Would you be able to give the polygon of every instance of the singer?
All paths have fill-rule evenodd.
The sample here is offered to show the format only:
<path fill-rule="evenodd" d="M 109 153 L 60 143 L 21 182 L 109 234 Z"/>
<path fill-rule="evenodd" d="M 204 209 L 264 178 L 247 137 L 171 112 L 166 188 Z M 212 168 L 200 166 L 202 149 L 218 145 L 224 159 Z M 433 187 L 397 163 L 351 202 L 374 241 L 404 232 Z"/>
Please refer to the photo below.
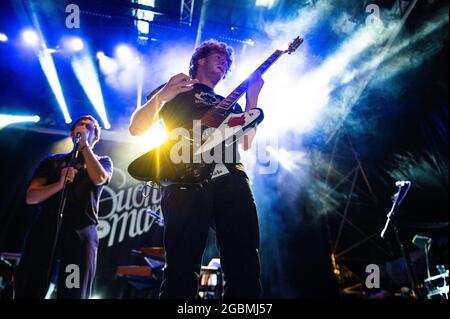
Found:
<path fill-rule="evenodd" d="M 32 298 L 43 299 L 46 295 L 52 278 L 51 274 L 57 274 L 56 294 L 57 298 L 72 299 L 82 299 L 89 298 L 92 284 L 95 275 L 98 240 L 97 232 L 99 199 L 104 185 L 108 184 L 112 175 L 113 165 L 111 159 L 107 156 L 98 156 L 93 152 L 93 148 L 100 138 L 101 129 L 96 119 L 90 115 L 85 115 L 76 120 L 71 128 L 70 135 L 75 145 L 71 153 L 64 154 L 51 154 L 44 158 L 35 170 L 27 190 L 26 199 L 27 204 L 39 204 L 40 210 L 28 235 L 15 278 L 15 298 Z M 57 226 L 58 216 L 62 216 L 59 236 L 57 236 Z M 63 214 L 60 214 L 60 207 L 64 207 Z"/>

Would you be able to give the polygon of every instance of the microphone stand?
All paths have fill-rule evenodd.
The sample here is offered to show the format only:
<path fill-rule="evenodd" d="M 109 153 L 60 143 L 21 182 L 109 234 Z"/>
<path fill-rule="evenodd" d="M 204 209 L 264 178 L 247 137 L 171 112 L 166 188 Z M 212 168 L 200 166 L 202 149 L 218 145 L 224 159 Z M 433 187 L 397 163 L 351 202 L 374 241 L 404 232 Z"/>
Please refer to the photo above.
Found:
<path fill-rule="evenodd" d="M 398 190 L 393 196 L 393 203 L 391 208 L 387 215 L 387 219 L 384 227 L 380 235 L 380 237 L 384 239 L 385 235 L 386 232 L 391 222 L 391 217 L 392 219 L 395 215 L 395 211 L 397 203 L 402 187 L 402 185 L 400 185 L 398 186 Z"/>
<path fill-rule="evenodd" d="M 64 178 L 64 183 L 63 188 L 61 192 L 61 196 L 58 211 L 56 228 L 56 232 L 53 243 L 50 257 L 50 261 L 47 276 L 47 287 L 50 283 L 55 261 L 56 251 L 57 246 L 62 224 L 67 197 L 69 188 L 67 181 L 68 169 Z M 70 157 L 67 167 L 71 167 L 74 161 L 78 156 L 78 147 L 81 137 L 79 132 L 74 139 L 74 146 L 72 151 Z"/>
<path fill-rule="evenodd" d="M 400 248 L 401 254 L 405 261 L 407 275 L 411 290 L 414 296 L 421 298 L 421 293 L 417 288 L 415 274 L 413 270 L 412 263 L 409 255 L 406 251 L 402 241 L 401 242 L 400 229 L 398 223 L 395 219 L 396 209 L 403 201 L 411 186 L 411 183 L 407 183 L 408 186 L 403 195 L 399 201 L 400 194 L 404 185 L 403 183 L 397 184 L 398 190 L 394 195 L 393 204 L 390 211 L 387 215 L 387 220 L 383 229 L 381 233 L 380 237 L 384 239 L 385 238 L 385 234 L 391 221 L 394 232 L 396 240 Z"/>

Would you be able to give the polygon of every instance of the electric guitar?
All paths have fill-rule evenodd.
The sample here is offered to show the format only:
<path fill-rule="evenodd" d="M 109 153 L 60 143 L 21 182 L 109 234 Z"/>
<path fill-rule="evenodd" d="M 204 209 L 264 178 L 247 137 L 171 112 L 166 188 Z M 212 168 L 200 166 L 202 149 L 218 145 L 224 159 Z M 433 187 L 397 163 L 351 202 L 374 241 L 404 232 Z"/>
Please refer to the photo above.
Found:
<path fill-rule="evenodd" d="M 256 108 L 243 112 L 233 112 L 232 109 L 235 104 L 247 90 L 248 82 L 248 77 L 224 99 L 219 103 L 211 108 L 202 116 L 201 121 L 203 132 L 200 144 L 190 139 L 186 139 L 193 151 L 194 156 L 201 157 L 201 155 L 224 144 L 228 146 L 261 122 L 264 117 L 263 110 Z M 153 149 L 134 160 L 128 167 L 129 174 L 134 178 L 141 181 L 150 182 L 162 186 L 177 184 L 187 186 L 202 186 L 211 179 L 215 163 L 208 164 L 202 161 L 195 163 L 173 163 L 170 157 L 170 150 L 177 142 L 169 141 Z M 296 37 L 285 50 L 275 50 L 253 73 L 259 72 L 263 73 L 285 53 L 292 54 L 301 44 L 304 38 Z"/>

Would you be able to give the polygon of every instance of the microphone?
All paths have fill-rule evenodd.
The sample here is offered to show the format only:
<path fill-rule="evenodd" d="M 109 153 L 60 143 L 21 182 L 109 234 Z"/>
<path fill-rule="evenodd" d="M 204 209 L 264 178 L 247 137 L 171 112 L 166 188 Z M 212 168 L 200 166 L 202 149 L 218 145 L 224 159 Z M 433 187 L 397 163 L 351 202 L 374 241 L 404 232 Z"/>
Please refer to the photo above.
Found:
<path fill-rule="evenodd" d="M 395 184 L 396 187 L 403 187 L 403 186 L 411 184 L 411 182 L 409 181 L 396 181 Z"/>
<path fill-rule="evenodd" d="M 81 134 L 82 133 L 78 132 L 75 137 L 74 140 L 74 146 L 73 148 L 74 158 L 78 158 L 78 145 L 81 139 Z"/>
<path fill-rule="evenodd" d="M 81 138 L 81 134 L 82 133 L 78 132 L 75 137 L 74 142 L 76 144 L 78 144 Z"/>

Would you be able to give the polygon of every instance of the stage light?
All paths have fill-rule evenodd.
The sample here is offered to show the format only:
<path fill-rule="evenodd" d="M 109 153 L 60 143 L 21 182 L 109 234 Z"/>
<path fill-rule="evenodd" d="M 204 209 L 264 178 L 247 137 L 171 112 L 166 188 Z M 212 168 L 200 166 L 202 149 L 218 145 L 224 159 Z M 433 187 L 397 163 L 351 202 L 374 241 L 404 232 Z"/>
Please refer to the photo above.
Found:
<path fill-rule="evenodd" d="M 114 58 L 104 57 L 99 60 L 100 64 L 100 68 L 103 74 L 107 75 L 106 79 L 106 83 L 117 90 L 124 92 L 130 92 L 136 89 L 141 80 L 141 74 L 146 67 L 141 65 L 139 54 L 135 48 L 124 44 L 119 44 L 114 51 Z"/>
<path fill-rule="evenodd" d="M 108 75 L 113 74 L 118 71 L 118 66 L 116 61 L 112 58 L 107 56 L 101 51 L 100 51 L 98 52 L 97 52 L 96 56 L 99 62 L 99 66 L 100 70 L 104 75 Z"/>
<path fill-rule="evenodd" d="M 138 43 L 142 43 L 145 44 L 149 39 L 150 38 L 146 35 L 142 35 L 138 36 Z"/>
<path fill-rule="evenodd" d="M 136 15 L 139 20 L 135 21 L 135 24 L 138 30 L 139 34 L 143 35 L 147 35 L 149 32 L 149 21 L 153 21 L 155 13 L 151 12 L 152 11 L 138 9 L 137 11 L 136 9 Z M 154 7 L 155 5 L 155 0 L 137 0 L 137 4 L 144 5 Z"/>
<path fill-rule="evenodd" d="M 119 45 L 116 50 L 116 56 L 120 59 L 128 59 L 132 57 L 133 56 L 132 53 L 131 49 L 128 46 L 124 45 Z"/>
<path fill-rule="evenodd" d="M 52 297 L 52 295 L 56 287 L 55 283 L 50 283 L 50 284 L 45 297 L 44 299 L 51 299 Z"/>
<path fill-rule="evenodd" d="M 58 51 L 57 49 L 49 48 L 44 48 L 46 49 L 42 49 L 45 50 L 47 53 L 52 54 L 58 52 Z"/>
<path fill-rule="evenodd" d="M 118 60 L 122 61 L 123 62 L 128 62 L 134 59 L 134 55 L 133 51 L 129 46 L 122 44 L 116 47 L 115 54 Z"/>
<path fill-rule="evenodd" d="M 22 32 L 22 38 L 25 43 L 30 46 L 34 47 L 38 45 L 39 41 L 39 37 L 37 33 L 33 30 L 31 29 L 27 29 Z"/>
<path fill-rule="evenodd" d="M 35 47 L 39 62 L 59 106 L 63 114 L 65 121 L 67 124 L 72 122 L 65 100 L 52 55 L 53 49 L 48 49 L 37 18 L 34 11 L 33 11 L 31 16 L 34 23 L 35 29 L 26 29 L 21 32 L 22 38 L 28 45 Z"/>
<path fill-rule="evenodd" d="M 1 129 L 11 124 L 27 122 L 32 122 L 36 123 L 40 121 L 40 117 L 36 115 L 32 116 L 11 115 L 7 114 L 0 114 L 0 129 Z"/>
<path fill-rule="evenodd" d="M 107 117 L 104 101 L 100 84 L 95 66 L 91 56 L 88 52 L 85 52 L 81 55 L 73 58 L 71 62 L 74 72 L 84 91 L 96 110 L 101 119 L 104 128 L 108 129 L 111 127 Z"/>
<path fill-rule="evenodd" d="M 96 54 L 97 59 L 101 59 L 101 58 L 105 57 L 105 55 L 103 51 L 98 51 Z"/>
<path fill-rule="evenodd" d="M 82 40 L 80 38 L 76 37 L 69 39 L 67 44 L 69 49 L 72 51 L 76 52 L 80 51 L 84 48 L 84 44 Z"/>
<path fill-rule="evenodd" d="M 8 40 L 8 38 L 6 34 L 2 33 L 0 33 L 0 42 L 7 42 Z"/>
<path fill-rule="evenodd" d="M 256 0 L 256 1 L 255 5 L 261 7 L 271 8 L 274 5 L 275 1 L 276 0 Z"/>
<path fill-rule="evenodd" d="M 143 135 L 139 136 L 131 137 L 130 140 L 135 146 L 133 147 L 135 152 L 138 154 L 141 154 L 149 150 L 161 145 L 167 141 L 168 135 L 166 127 L 163 120 L 161 118 L 147 130 Z"/>

